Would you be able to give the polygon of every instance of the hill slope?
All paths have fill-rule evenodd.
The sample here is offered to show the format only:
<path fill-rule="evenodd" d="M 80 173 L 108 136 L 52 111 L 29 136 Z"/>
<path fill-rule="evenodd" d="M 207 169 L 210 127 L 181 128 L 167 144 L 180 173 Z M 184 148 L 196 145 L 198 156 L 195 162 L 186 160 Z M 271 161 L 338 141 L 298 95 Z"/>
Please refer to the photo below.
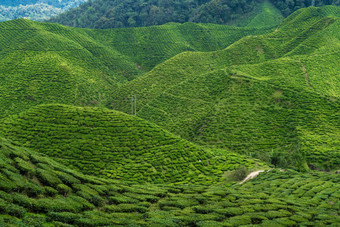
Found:
<path fill-rule="evenodd" d="M 241 165 L 254 167 L 255 161 L 232 153 L 221 156 L 213 155 L 212 151 L 204 149 L 177 137 L 139 118 L 118 112 L 105 109 L 81 108 L 59 105 L 42 105 L 21 114 L 5 120 L 1 124 L 1 133 L 12 140 L 50 156 L 64 164 L 87 174 L 114 179 L 121 179 L 132 182 L 175 183 L 189 183 L 209 184 L 220 180 L 224 171 L 232 170 Z"/>
<path fill-rule="evenodd" d="M 235 185 L 231 187 L 224 185 L 202 186 L 128 185 L 121 182 L 105 180 L 81 174 L 27 149 L 16 146 L 0 137 L 0 225 L 27 226 L 55 225 L 62 226 L 66 225 L 85 226 L 132 225 L 157 225 L 186 226 L 190 225 L 205 226 L 238 226 L 243 224 L 262 225 L 333 225 L 339 223 L 339 196 L 340 186 L 338 176 L 329 174 L 302 175 L 292 172 L 273 171 L 262 174 L 254 180 L 241 185 Z"/>
<path fill-rule="evenodd" d="M 303 163 L 295 163 L 306 155 L 311 168 L 339 168 L 339 101 L 339 31 L 339 7 L 310 8 L 298 11 L 289 17 L 272 33 L 266 35 L 245 37 L 222 51 L 206 53 L 183 53 L 159 65 L 145 75 L 124 85 L 117 90 L 116 97 L 127 97 L 137 94 L 139 107 L 138 115 L 190 140 L 201 144 L 227 148 L 237 152 L 246 153 L 282 166 L 297 165 L 304 169 Z M 126 105 L 115 100 L 115 106 L 118 110 L 127 111 Z M 291 152 L 295 154 L 294 158 L 289 158 Z"/>
<path fill-rule="evenodd" d="M 0 23 L 0 103 L 2 107 L 0 111 L 0 117 L 16 113 L 35 105 L 43 103 L 56 103 L 103 106 L 108 102 L 108 98 L 120 83 L 124 83 L 137 77 L 148 71 L 158 64 L 184 51 L 209 51 L 222 49 L 241 38 L 250 34 L 262 34 L 270 31 L 270 28 L 261 29 L 251 28 L 237 28 L 228 26 L 191 24 L 170 24 L 158 27 L 102 30 L 94 30 L 69 28 L 55 24 L 41 23 L 22 19 Z"/>

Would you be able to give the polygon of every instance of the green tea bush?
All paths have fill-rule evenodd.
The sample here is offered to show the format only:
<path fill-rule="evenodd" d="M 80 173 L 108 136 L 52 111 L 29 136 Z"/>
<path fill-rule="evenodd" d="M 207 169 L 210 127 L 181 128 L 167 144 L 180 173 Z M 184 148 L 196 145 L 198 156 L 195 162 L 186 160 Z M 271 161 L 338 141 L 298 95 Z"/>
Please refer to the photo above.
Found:
<path fill-rule="evenodd" d="M 83 108 L 56 104 L 38 106 L 22 114 L 6 120 L 3 130 L 9 137 L 21 143 L 29 143 L 32 148 L 52 157 L 66 165 L 85 173 L 110 179 L 120 179 L 131 182 L 143 183 L 145 182 L 182 184 L 189 183 L 210 185 L 209 184 L 220 181 L 224 171 L 234 169 L 236 164 L 245 164 L 251 166 L 255 164 L 253 160 L 237 155 L 230 156 L 226 155 L 215 156 L 212 152 L 178 137 L 150 123 L 138 118 L 114 111 L 98 108 Z M 40 181 L 55 187 L 59 184 L 64 184 L 70 187 L 76 187 L 80 180 L 75 179 L 72 173 L 66 173 L 57 168 L 55 173 L 51 175 L 51 166 L 45 162 L 40 162 L 36 165 L 41 168 L 35 172 Z M 34 133 L 37 129 L 40 133 L 39 137 L 31 137 L 29 133 Z M 26 124 L 26 129 L 19 126 L 18 122 Z M 16 126 L 21 133 L 17 133 Z M 209 163 L 214 160 L 214 165 Z M 83 122 L 77 119 L 84 119 Z M 229 161 L 233 160 L 231 165 Z"/>

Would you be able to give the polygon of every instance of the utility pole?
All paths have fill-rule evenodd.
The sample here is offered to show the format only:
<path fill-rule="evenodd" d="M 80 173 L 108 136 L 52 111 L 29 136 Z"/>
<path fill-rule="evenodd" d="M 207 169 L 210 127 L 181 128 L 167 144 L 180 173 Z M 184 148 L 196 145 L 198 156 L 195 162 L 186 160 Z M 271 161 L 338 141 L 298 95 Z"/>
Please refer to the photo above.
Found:
<path fill-rule="evenodd" d="M 131 114 L 135 116 L 136 116 L 136 111 L 137 99 L 136 95 L 133 95 L 131 99 Z"/>
<path fill-rule="evenodd" d="M 137 98 L 135 94 L 134 96 L 135 100 L 134 98 L 135 102 L 135 116 L 136 116 L 137 102 Z"/>

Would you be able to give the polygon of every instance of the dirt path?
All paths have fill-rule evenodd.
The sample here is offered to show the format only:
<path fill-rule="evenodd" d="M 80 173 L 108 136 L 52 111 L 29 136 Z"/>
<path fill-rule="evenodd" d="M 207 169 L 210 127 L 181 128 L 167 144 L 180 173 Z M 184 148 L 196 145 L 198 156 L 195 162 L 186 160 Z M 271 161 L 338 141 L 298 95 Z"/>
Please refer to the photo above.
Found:
<path fill-rule="evenodd" d="M 248 175 L 244 180 L 239 183 L 240 184 L 242 184 L 247 181 L 254 178 L 260 173 L 266 171 L 264 170 L 260 170 L 252 172 L 249 174 Z"/>
<path fill-rule="evenodd" d="M 298 61 L 301 65 L 301 70 L 303 71 L 307 85 L 310 87 L 311 87 L 309 79 L 308 72 L 307 72 L 305 64 L 303 63 L 299 60 Z"/>

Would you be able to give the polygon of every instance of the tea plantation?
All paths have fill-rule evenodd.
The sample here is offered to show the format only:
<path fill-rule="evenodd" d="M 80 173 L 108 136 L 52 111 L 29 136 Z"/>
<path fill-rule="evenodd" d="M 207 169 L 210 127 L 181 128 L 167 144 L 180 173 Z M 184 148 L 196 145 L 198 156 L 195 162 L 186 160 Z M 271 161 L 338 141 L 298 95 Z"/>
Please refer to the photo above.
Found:
<path fill-rule="evenodd" d="M 215 24 L 173 23 L 149 27 L 97 30 L 65 27 L 57 24 L 34 22 L 22 19 L 0 23 L 0 226 L 215 226 L 340 226 L 340 51 L 340 8 L 335 6 L 313 7 L 298 10 L 288 17 L 278 27 L 270 27 L 280 20 L 278 11 L 265 1 L 262 8 L 249 20 L 245 17 L 243 28 Z M 252 171 L 262 171 L 256 178 L 240 183 Z M 272 24 L 265 22 L 266 17 L 273 19 Z"/>
<path fill-rule="evenodd" d="M 319 173 L 309 174 L 300 174 L 295 172 L 274 170 L 262 174 L 254 180 L 240 185 L 229 186 L 224 184 L 209 186 L 190 186 L 180 185 L 176 186 L 162 185 L 128 185 L 118 181 L 106 180 L 81 174 L 27 149 L 16 146 L 0 137 L 0 225 L 5 226 L 120 226 L 236 226 L 245 225 L 268 226 L 322 226 L 326 225 L 335 226 L 339 225 L 340 197 L 340 186 L 339 177 L 335 175 Z"/>
<path fill-rule="evenodd" d="M 282 167 L 293 166 L 300 170 L 308 170 L 307 163 L 311 169 L 336 169 L 340 167 L 339 140 L 340 136 L 339 65 L 339 7 L 328 6 L 319 8 L 312 7 L 298 11 L 286 19 L 274 32 L 259 36 L 248 36 L 238 41 L 221 51 L 205 53 L 183 53 L 159 65 L 145 75 L 123 85 L 115 92 L 118 98 L 137 94 L 139 106 L 138 116 L 155 123 L 184 138 L 202 145 L 224 148 L 265 160 Z M 114 101 L 114 107 L 122 111 L 130 111 L 124 102 Z"/>
<path fill-rule="evenodd" d="M 0 123 L 0 134 L 3 133 L 6 137 L 23 145 L 45 154 L 66 165 L 87 174 L 113 179 L 121 179 L 128 182 L 176 183 L 210 184 L 223 180 L 222 175 L 225 171 L 234 169 L 241 165 L 251 167 L 263 168 L 265 164 L 230 152 L 222 156 L 214 155 L 212 151 L 200 147 L 184 140 L 156 126 L 136 117 L 119 112 L 106 109 L 94 108 L 84 108 L 61 105 L 42 105 L 7 119 Z"/>
<path fill-rule="evenodd" d="M 166 25 L 140 28 L 97 30 L 69 28 L 56 24 L 35 22 L 23 19 L 0 23 L 0 105 L 4 108 L 0 108 L 0 117 L 7 116 L 14 113 L 18 113 L 32 106 L 44 103 L 56 103 L 71 104 L 83 106 L 106 106 L 113 91 L 117 89 L 118 85 L 138 77 L 151 69 L 156 65 L 184 51 L 209 51 L 222 49 L 243 37 L 252 34 L 261 34 L 269 32 L 272 28 L 240 28 L 228 26 L 208 24 L 196 24 L 192 23 L 182 24 L 171 23 Z"/>

